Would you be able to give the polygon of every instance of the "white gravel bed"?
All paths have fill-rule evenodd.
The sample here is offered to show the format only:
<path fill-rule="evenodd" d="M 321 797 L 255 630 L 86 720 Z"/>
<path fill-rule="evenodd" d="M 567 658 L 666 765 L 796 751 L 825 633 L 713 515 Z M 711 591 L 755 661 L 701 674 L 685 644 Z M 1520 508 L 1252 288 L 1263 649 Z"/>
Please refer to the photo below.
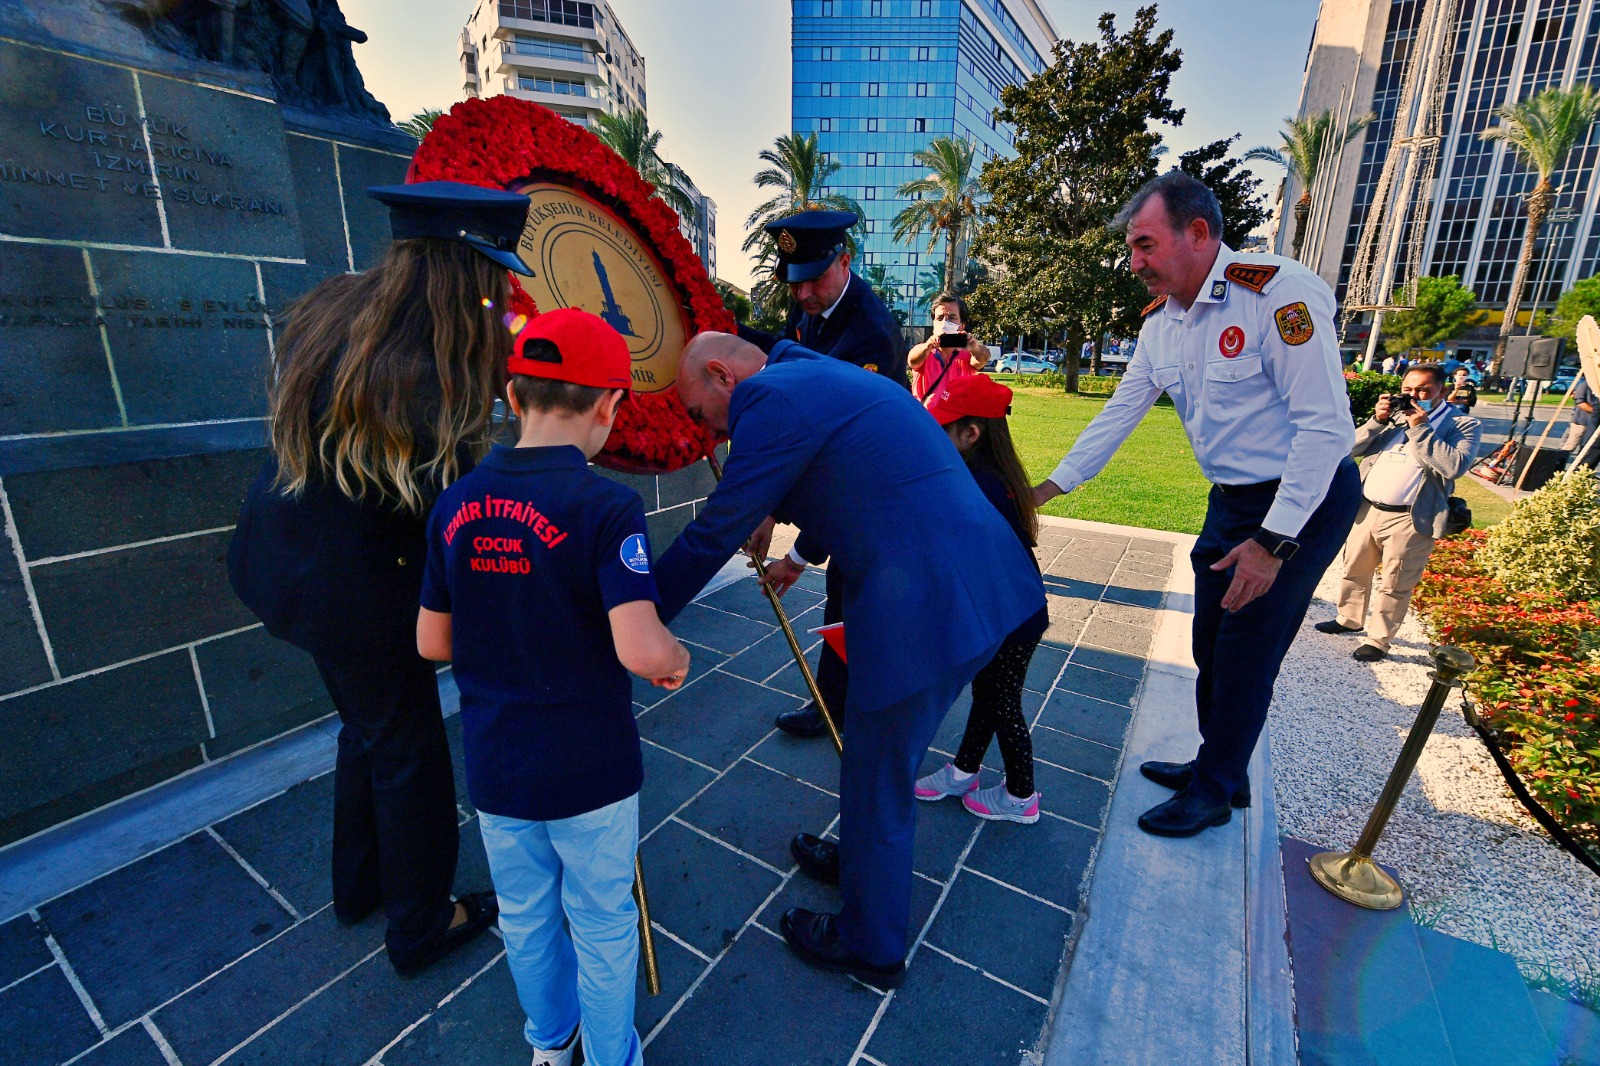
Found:
<path fill-rule="evenodd" d="M 1549 839 L 1514 798 L 1481 742 L 1462 718 L 1460 694 L 1453 693 L 1377 849 L 1376 859 L 1397 870 L 1419 920 L 1437 918 L 1436 929 L 1515 956 L 1530 977 L 1546 971 L 1568 982 L 1600 973 L 1600 879 Z M 1354 845 L 1429 687 L 1428 641 L 1417 618 L 1408 617 L 1387 660 L 1365 665 L 1351 659 L 1358 635 L 1328 636 L 1312 629 L 1314 623 L 1334 616 L 1332 601 L 1343 569 L 1337 561 L 1325 577 L 1278 680 L 1270 721 L 1272 767 L 1280 833 L 1341 851 Z"/>

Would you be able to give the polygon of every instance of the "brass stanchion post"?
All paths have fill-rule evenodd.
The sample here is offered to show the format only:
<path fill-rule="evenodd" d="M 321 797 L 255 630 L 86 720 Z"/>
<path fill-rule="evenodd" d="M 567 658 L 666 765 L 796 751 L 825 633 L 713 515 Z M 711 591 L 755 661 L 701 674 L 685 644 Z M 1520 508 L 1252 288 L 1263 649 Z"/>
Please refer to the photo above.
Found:
<path fill-rule="evenodd" d="M 1451 646 L 1434 647 L 1430 653 L 1434 661 L 1433 682 L 1377 802 L 1357 842 L 1349 852 L 1323 852 L 1312 857 L 1308 863 L 1310 874 L 1323 887 L 1346 901 L 1375 911 L 1398 908 L 1404 900 L 1404 888 L 1370 858 L 1418 761 L 1451 689 L 1460 687 L 1459 677 L 1475 668 L 1475 660 L 1467 651 Z"/>
<path fill-rule="evenodd" d="M 648 995 L 655 996 L 660 994 L 661 988 L 656 952 L 641 861 L 636 852 L 635 861 L 635 878 L 633 893 L 639 912 L 641 951 L 645 969 Z"/>
<path fill-rule="evenodd" d="M 747 544 L 744 549 L 745 554 L 755 565 L 757 578 L 775 614 L 808 689 L 821 716 L 830 739 L 838 754 L 842 757 L 842 737 L 826 705 L 816 680 L 777 593 L 764 581 L 764 561 Z M 721 464 L 713 453 L 705 457 L 716 479 L 720 482 L 722 475 Z"/>

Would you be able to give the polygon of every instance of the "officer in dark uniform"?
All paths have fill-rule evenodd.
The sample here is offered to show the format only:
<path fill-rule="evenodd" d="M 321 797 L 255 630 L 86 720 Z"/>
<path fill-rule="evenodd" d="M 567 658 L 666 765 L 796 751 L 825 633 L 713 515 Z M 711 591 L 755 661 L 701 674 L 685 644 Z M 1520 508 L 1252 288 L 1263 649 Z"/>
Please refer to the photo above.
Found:
<path fill-rule="evenodd" d="M 491 925 L 497 913 L 492 891 L 450 899 L 458 851 L 456 794 L 433 665 L 418 655 L 416 631 L 429 509 L 447 482 L 465 473 L 488 445 L 493 409 L 511 337 L 500 321 L 510 297 L 505 268 L 531 273 L 515 252 L 529 207 L 526 196 L 445 181 L 367 190 L 390 207 L 394 242 L 376 267 L 329 279 L 291 307 L 276 348 L 271 405 L 273 454 L 248 491 L 228 554 L 232 587 L 272 634 L 311 653 L 341 719 L 335 775 L 333 906 L 336 918 L 350 925 L 382 905 L 388 921 L 386 943 L 390 961 L 402 974 L 420 970 Z M 440 336 L 455 338 L 450 350 L 435 348 Z"/>
<path fill-rule="evenodd" d="M 849 211 L 806 210 L 766 225 L 779 251 L 776 274 L 789 285 L 793 300 L 783 337 L 809 349 L 873 371 L 907 388 L 907 350 L 895 320 L 867 283 L 851 271 L 847 232 L 860 218 Z M 848 673 L 844 661 L 826 644 L 822 650 L 817 679 L 822 698 L 837 720 L 845 704 Z M 820 737 L 825 730 L 819 711 L 814 703 L 777 716 L 778 727 L 800 737 Z M 836 561 L 827 569 L 824 620 L 828 625 L 840 621 L 840 597 L 845 579 Z M 740 336 L 770 354 L 778 338 L 741 325 Z M 753 545 L 764 558 L 771 535 L 770 522 L 753 537 Z M 795 565 L 806 566 L 805 559 L 790 553 Z"/>

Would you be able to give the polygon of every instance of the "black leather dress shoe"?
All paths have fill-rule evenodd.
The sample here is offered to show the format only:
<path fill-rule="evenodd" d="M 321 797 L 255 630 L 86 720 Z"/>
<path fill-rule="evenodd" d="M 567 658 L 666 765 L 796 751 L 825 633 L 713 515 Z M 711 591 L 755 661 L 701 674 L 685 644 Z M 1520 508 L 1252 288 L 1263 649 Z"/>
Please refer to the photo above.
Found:
<path fill-rule="evenodd" d="M 356 904 L 346 907 L 336 902 L 333 907 L 335 919 L 342 925 L 348 927 L 358 925 L 379 908 L 379 901 L 373 901 Z"/>
<path fill-rule="evenodd" d="M 496 894 L 490 891 L 469 894 L 459 897 L 456 902 L 466 908 L 467 918 L 462 924 L 448 930 L 402 960 L 391 955 L 391 962 L 402 977 L 414 976 L 452 952 L 468 943 L 495 922 L 498 916 L 498 904 Z"/>
<path fill-rule="evenodd" d="M 835 914 L 814 912 L 801 908 L 790 908 L 781 916 L 780 929 L 790 949 L 805 962 L 821 969 L 848 974 L 868 984 L 881 989 L 899 988 L 904 982 L 906 969 L 903 961 L 890 966 L 876 966 L 867 963 L 848 951 L 839 941 Z"/>
<path fill-rule="evenodd" d="M 1208 828 L 1225 824 L 1231 820 L 1232 810 L 1228 803 L 1212 798 L 1203 788 L 1186 788 L 1170 799 L 1144 813 L 1138 820 L 1139 827 L 1150 834 L 1169 837 L 1192 837 Z"/>
<path fill-rule="evenodd" d="M 1175 791 L 1182 791 L 1193 781 L 1193 762 L 1182 763 L 1155 761 L 1148 761 L 1140 765 L 1140 773 L 1151 781 Z M 1251 793 L 1248 781 L 1236 791 L 1231 799 L 1231 807 L 1238 809 L 1243 809 L 1251 807 Z"/>
<path fill-rule="evenodd" d="M 816 703 L 812 702 L 799 709 L 785 712 L 777 716 L 775 722 L 778 728 L 791 735 L 802 738 L 813 738 L 823 736 L 826 731 L 821 712 L 816 708 Z"/>
<path fill-rule="evenodd" d="M 1313 627 L 1318 631 L 1326 634 L 1339 635 L 1360 632 L 1361 627 L 1355 627 L 1345 626 L 1336 618 L 1317 623 Z"/>
<path fill-rule="evenodd" d="M 1359 662 L 1375 662 L 1386 658 L 1388 654 L 1386 650 L 1376 645 L 1363 643 L 1352 654 L 1352 658 Z"/>
<path fill-rule="evenodd" d="M 826 884 L 838 885 L 840 864 L 838 847 L 836 843 L 807 833 L 799 833 L 791 840 L 790 851 L 802 871 L 813 879 Z"/>

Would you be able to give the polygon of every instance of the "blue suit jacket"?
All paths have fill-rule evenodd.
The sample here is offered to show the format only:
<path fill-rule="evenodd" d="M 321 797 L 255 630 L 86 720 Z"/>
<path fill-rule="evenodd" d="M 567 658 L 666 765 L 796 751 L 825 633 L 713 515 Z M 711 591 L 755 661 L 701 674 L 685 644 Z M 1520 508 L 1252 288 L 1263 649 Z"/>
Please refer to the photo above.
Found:
<path fill-rule="evenodd" d="M 729 411 L 731 450 L 722 481 L 693 521 L 659 560 L 655 568 L 663 618 L 670 620 L 687 604 L 768 514 L 801 526 L 809 539 L 832 555 L 844 575 L 842 606 L 850 668 L 852 706 L 885 707 L 928 687 L 936 676 L 980 657 L 1045 605 L 1042 582 L 1032 558 L 1004 519 L 985 498 L 946 434 L 907 391 L 882 377 L 781 340 L 763 370 L 734 388 Z"/>

